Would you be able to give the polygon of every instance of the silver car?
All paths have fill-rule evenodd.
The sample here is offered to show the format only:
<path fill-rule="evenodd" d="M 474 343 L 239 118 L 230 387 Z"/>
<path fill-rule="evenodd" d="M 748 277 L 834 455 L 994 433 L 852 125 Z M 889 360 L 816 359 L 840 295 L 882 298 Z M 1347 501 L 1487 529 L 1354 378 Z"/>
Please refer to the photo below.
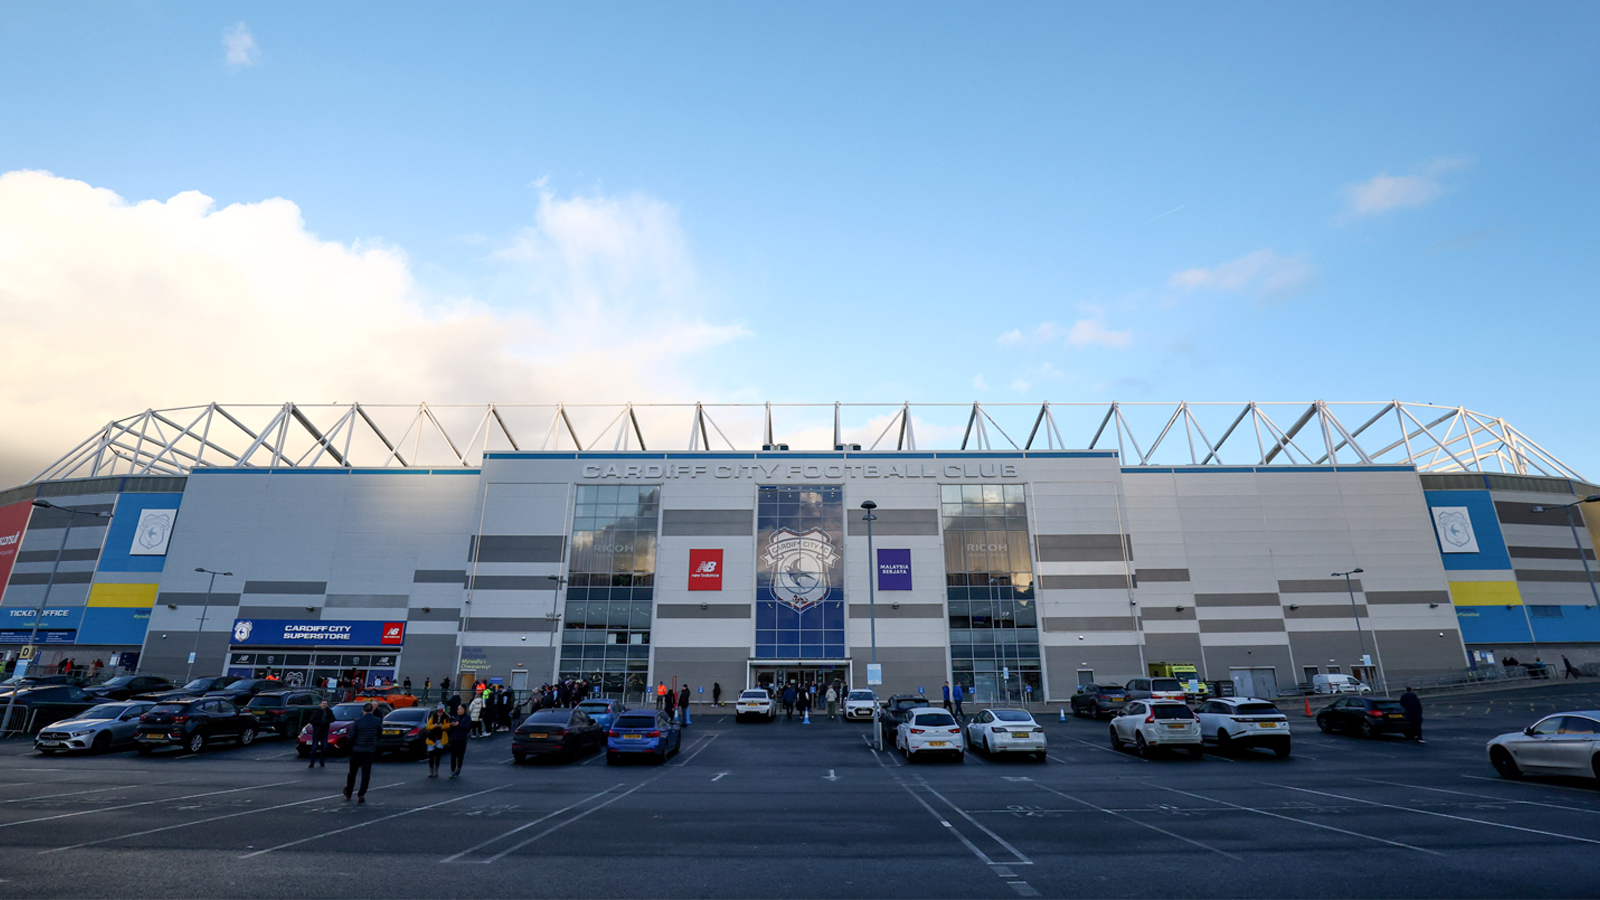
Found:
<path fill-rule="evenodd" d="M 1501 735 L 1488 742 L 1487 749 L 1490 762 L 1502 777 L 1515 779 L 1530 774 L 1575 776 L 1600 779 L 1600 711 L 1561 712 L 1545 717 L 1521 732 Z"/>
<path fill-rule="evenodd" d="M 36 736 L 34 744 L 36 750 L 47 755 L 65 751 L 104 751 L 133 743 L 140 716 L 156 704 L 148 701 L 126 701 L 105 703 L 95 706 L 71 719 L 54 723 L 46 727 Z"/>

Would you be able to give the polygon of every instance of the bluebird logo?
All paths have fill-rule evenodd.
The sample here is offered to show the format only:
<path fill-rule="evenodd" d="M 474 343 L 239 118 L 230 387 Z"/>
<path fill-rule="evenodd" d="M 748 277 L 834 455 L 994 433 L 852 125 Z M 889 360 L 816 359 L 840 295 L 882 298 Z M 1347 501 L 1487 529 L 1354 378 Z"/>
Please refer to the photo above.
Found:
<path fill-rule="evenodd" d="M 235 643 L 242 643 L 248 640 L 253 630 L 253 623 L 248 620 L 237 620 L 232 631 Z"/>
<path fill-rule="evenodd" d="M 771 568 L 772 592 L 774 597 L 797 611 L 803 611 L 826 599 L 830 595 L 829 574 L 838 556 L 827 533 L 818 527 L 799 534 L 784 528 L 772 533 L 762 561 Z"/>

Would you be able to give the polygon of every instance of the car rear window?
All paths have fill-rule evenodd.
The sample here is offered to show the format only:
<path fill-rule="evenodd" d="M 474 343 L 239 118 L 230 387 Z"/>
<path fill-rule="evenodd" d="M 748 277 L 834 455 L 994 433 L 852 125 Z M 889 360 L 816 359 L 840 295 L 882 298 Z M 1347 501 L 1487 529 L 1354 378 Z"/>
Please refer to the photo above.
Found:
<path fill-rule="evenodd" d="M 363 704 L 350 703 L 348 704 L 339 704 L 332 707 L 332 711 L 336 721 L 353 721 L 358 718 L 363 714 Z"/>
<path fill-rule="evenodd" d="M 634 729 L 647 729 L 657 727 L 658 721 L 654 716 L 634 716 L 624 715 L 617 720 L 617 728 Z"/>
<path fill-rule="evenodd" d="M 275 708 L 284 707 L 286 704 L 285 698 L 281 696 L 261 696 L 257 695 L 246 705 L 250 708 Z"/>
<path fill-rule="evenodd" d="M 1181 691 L 1182 688 L 1178 680 L 1174 678 L 1157 678 L 1152 680 L 1150 689 L 1153 691 Z"/>
<path fill-rule="evenodd" d="M 1122 685 L 1114 684 L 1103 684 L 1098 687 L 1099 692 L 1121 692 L 1125 690 Z"/>
<path fill-rule="evenodd" d="M 1235 708 L 1235 713 L 1244 715 L 1267 714 L 1277 714 L 1281 712 L 1274 704 L 1268 703 L 1240 703 Z"/>
<path fill-rule="evenodd" d="M 875 699 L 875 695 L 870 691 L 851 691 L 848 697 L 849 700 L 864 701 L 870 701 Z"/>
<path fill-rule="evenodd" d="M 930 726 L 946 726 L 955 725 L 956 723 L 953 717 L 946 713 L 938 712 L 918 715 L 913 720 L 917 725 Z"/>
<path fill-rule="evenodd" d="M 1151 707 L 1157 720 L 1191 720 L 1195 718 L 1194 713 L 1185 705 L 1172 703 L 1170 704 L 1156 704 Z"/>
<path fill-rule="evenodd" d="M 1018 710 L 995 710 L 994 715 L 997 720 L 1007 722 L 1032 722 L 1032 716 L 1026 712 Z"/>
<path fill-rule="evenodd" d="M 173 714 L 185 712 L 187 709 L 187 704 L 173 703 L 161 703 L 152 707 L 148 712 L 154 714 Z"/>
<path fill-rule="evenodd" d="M 1378 710 L 1388 712 L 1396 712 L 1403 711 L 1403 708 L 1399 702 L 1395 700 L 1379 700 L 1372 702 L 1372 708 Z"/>
<path fill-rule="evenodd" d="M 751 700 L 764 700 L 768 699 L 768 693 L 764 690 L 747 690 L 740 694 L 740 699 Z"/>
<path fill-rule="evenodd" d="M 579 708 L 589 712 L 596 712 L 605 713 L 610 712 L 610 701 L 592 701 L 579 704 Z"/>
<path fill-rule="evenodd" d="M 570 714 L 568 710 L 560 709 L 547 709 L 535 712 L 526 719 L 527 723 L 559 723 L 564 724 L 569 721 Z"/>

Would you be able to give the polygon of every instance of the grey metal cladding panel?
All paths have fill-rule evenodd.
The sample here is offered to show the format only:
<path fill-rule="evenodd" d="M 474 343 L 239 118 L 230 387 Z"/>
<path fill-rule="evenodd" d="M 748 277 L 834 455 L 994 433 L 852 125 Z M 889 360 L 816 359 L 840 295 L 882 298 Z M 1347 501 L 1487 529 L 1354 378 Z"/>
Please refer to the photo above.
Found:
<path fill-rule="evenodd" d="M 1518 581 L 1533 582 L 1588 582 L 1590 574 L 1580 570 L 1575 571 L 1555 570 L 1539 570 L 1517 569 L 1515 573 Z"/>
<path fill-rule="evenodd" d="M 748 619 L 752 618 L 751 605 L 743 603 L 727 604 L 708 604 L 704 610 L 697 604 L 661 604 L 656 606 L 656 617 L 663 619 Z"/>
<path fill-rule="evenodd" d="M 938 536 L 940 532 L 940 512 L 935 509 L 889 509 L 879 508 L 874 511 L 873 536 Z M 848 516 L 848 534 L 862 536 L 868 534 L 862 511 L 852 510 Z"/>
<path fill-rule="evenodd" d="M 250 619 L 282 619 L 286 618 L 303 619 L 311 619 L 320 618 L 316 611 L 307 611 L 303 608 L 276 606 L 239 606 L 234 616 L 235 618 Z M 213 606 L 217 605 L 214 601 Z"/>
<path fill-rule="evenodd" d="M 1442 605 L 1450 605 L 1451 598 L 1447 590 L 1430 591 L 1426 590 L 1417 590 L 1413 591 L 1367 591 L 1364 596 L 1369 604 L 1384 605 L 1436 603 Z"/>
<path fill-rule="evenodd" d="M 896 609 L 892 602 L 878 602 L 876 606 L 876 614 L 879 619 L 912 618 L 925 618 L 940 619 L 945 617 L 945 607 L 940 603 L 902 603 Z M 869 604 L 850 604 L 850 619 L 868 619 L 871 615 Z"/>
<path fill-rule="evenodd" d="M 1284 622 L 1278 619 L 1203 619 L 1198 622 L 1202 634 L 1228 633 L 1249 633 L 1282 632 L 1286 630 Z"/>
<path fill-rule="evenodd" d="M 81 515 L 74 517 L 64 510 L 35 507 L 28 521 L 28 531 L 63 528 L 67 526 L 69 519 L 76 518 L 73 528 L 74 532 L 81 529 L 102 528 L 106 527 L 108 520 L 93 518 L 86 518 Z M 82 513 L 91 514 L 101 512 L 110 513 L 114 508 L 112 504 L 83 504 L 72 507 Z"/>
<path fill-rule="evenodd" d="M 47 572 L 40 573 L 15 573 L 11 575 L 8 585 L 41 585 L 51 583 L 51 573 Z M 90 571 L 64 571 L 55 573 L 54 584 L 86 584 L 91 582 L 94 573 Z"/>
<path fill-rule="evenodd" d="M 196 606 L 208 605 L 216 607 L 239 606 L 242 596 L 238 593 L 228 593 L 218 592 L 212 593 L 208 596 L 205 592 L 173 592 L 161 591 L 155 601 L 157 605 Z"/>
<path fill-rule="evenodd" d="M 483 535 L 474 541 L 469 553 L 469 560 L 497 563 L 558 563 L 562 561 L 565 537 L 557 535 Z"/>
<path fill-rule="evenodd" d="M 326 592 L 326 581 L 246 581 L 243 590 L 243 594 L 279 594 L 302 595 L 320 595 Z"/>
<path fill-rule="evenodd" d="M 464 622 L 465 630 L 468 634 L 475 632 L 512 633 L 549 633 L 554 631 L 557 623 L 547 619 L 475 617 Z"/>
<path fill-rule="evenodd" d="M 1159 569 L 1137 568 L 1135 577 L 1145 582 L 1187 582 L 1191 581 L 1189 569 L 1185 568 L 1167 569 Z"/>
<path fill-rule="evenodd" d="M 409 595 L 365 594 L 330 594 L 326 595 L 325 608 L 406 608 L 409 599 Z"/>
<path fill-rule="evenodd" d="M 1037 541 L 1040 551 L 1061 550 L 1099 549 L 1121 551 L 1124 542 L 1131 544 L 1131 537 L 1127 535 L 1109 534 L 1038 534 Z"/>
<path fill-rule="evenodd" d="M 1282 607 L 1284 618 L 1303 619 L 1344 619 L 1355 615 L 1365 619 L 1368 615 L 1368 606 L 1364 603 L 1358 603 L 1353 612 L 1348 604 L 1327 605 L 1323 604 L 1309 605 L 1300 605 L 1296 608 L 1290 608 L 1295 605 Z"/>
<path fill-rule="evenodd" d="M 1597 560 L 1595 551 L 1585 548 L 1581 556 L 1577 546 L 1565 547 L 1537 547 L 1513 546 L 1508 548 L 1509 555 L 1514 558 L 1543 559 L 1578 560 L 1584 556 L 1591 561 Z M 19 554 L 19 562 L 23 556 L 29 554 Z"/>
<path fill-rule="evenodd" d="M 1044 617 L 1044 631 L 1055 633 L 1097 631 L 1134 631 L 1134 623 L 1130 617 L 1120 616 L 1105 616 L 1101 617 Z"/>
<path fill-rule="evenodd" d="M 1530 511 L 1533 504 L 1522 502 L 1495 500 L 1494 504 L 1498 520 L 1503 524 L 1557 526 L 1567 528 L 1567 517 L 1559 512 L 1535 513 Z"/>
<path fill-rule="evenodd" d="M 754 532 L 754 509 L 667 509 L 662 512 L 661 536 L 751 536 Z"/>
<path fill-rule="evenodd" d="M 1140 614 L 1142 619 L 1152 621 L 1169 621 L 1192 620 L 1196 618 L 1195 607 L 1185 604 L 1181 610 L 1177 606 L 1155 605 L 1146 604 L 1141 607 Z"/>
<path fill-rule="evenodd" d="M 465 585 L 468 573 L 464 570 L 414 570 L 413 584 L 446 584 Z"/>
<path fill-rule="evenodd" d="M 15 561 L 20 564 L 35 563 L 53 563 L 56 559 L 57 551 L 51 550 L 43 551 L 25 551 L 17 553 Z M 81 549 L 69 549 L 59 554 L 62 562 L 77 561 L 94 561 L 99 559 L 99 548 L 83 548 Z"/>
<path fill-rule="evenodd" d="M 558 583 L 551 578 L 541 575 L 483 575 L 471 580 L 468 586 L 476 590 L 510 590 L 533 591 L 554 591 Z"/>
<path fill-rule="evenodd" d="M 1329 579 L 1290 580 L 1278 580 L 1279 593 L 1347 593 L 1347 586 L 1344 578 L 1331 578 Z M 1360 593 L 1363 589 L 1361 579 L 1353 578 L 1348 588 Z"/>
<path fill-rule="evenodd" d="M 1129 588 L 1129 579 L 1123 575 L 1044 575 L 1039 577 L 1038 581 L 1040 589 L 1053 590 L 1121 589 Z"/>
<path fill-rule="evenodd" d="M 1194 599 L 1197 606 L 1206 607 L 1239 606 L 1280 606 L 1280 596 L 1274 592 L 1236 592 L 1234 593 L 1195 593 Z"/>
<path fill-rule="evenodd" d="M 457 622 L 460 618 L 460 607 L 454 606 L 442 606 L 430 607 L 412 607 L 407 610 L 407 621 L 426 621 L 430 622 L 443 621 Z"/>

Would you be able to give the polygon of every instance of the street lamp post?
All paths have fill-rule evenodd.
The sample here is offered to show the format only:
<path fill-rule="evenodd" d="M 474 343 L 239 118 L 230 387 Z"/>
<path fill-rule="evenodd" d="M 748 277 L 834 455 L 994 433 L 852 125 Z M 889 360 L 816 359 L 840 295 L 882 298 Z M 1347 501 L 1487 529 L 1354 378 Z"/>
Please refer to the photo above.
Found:
<path fill-rule="evenodd" d="M 111 514 L 101 511 L 93 512 L 58 506 L 42 499 L 34 499 L 31 504 L 36 508 L 55 509 L 68 513 L 68 519 L 61 546 L 58 550 L 44 593 L 36 607 L 26 647 L 34 647 L 39 628 L 59 567 L 61 559 L 66 551 L 73 523 L 77 515 L 85 515 L 105 519 L 111 518 Z M 14 711 L 17 690 L 13 690 L 7 702 L 4 717 L 0 721 L 0 732 L 10 730 L 11 719 Z M 37 659 L 36 648 L 34 654 Z"/>
<path fill-rule="evenodd" d="M 877 662 L 876 647 L 875 605 L 876 562 L 874 552 L 872 523 L 877 519 L 873 512 L 877 505 L 873 500 L 864 500 L 860 506 L 865 512 L 863 518 L 867 525 L 868 549 L 869 622 L 871 649 L 869 676 L 876 670 Z M 883 751 L 882 732 L 879 715 L 880 707 L 875 698 L 873 708 L 874 712 L 873 719 L 874 742 L 877 750 Z"/>
<path fill-rule="evenodd" d="M 1597 590 L 1593 572 L 1588 563 L 1587 556 L 1578 534 L 1572 513 L 1572 509 L 1580 504 L 1600 502 L 1600 494 L 1593 494 L 1572 502 L 1555 506 L 1535 506 L 1530 510 L 1535 513 L 1541 513 L 1561 509 L 1566 513 L 1569 526 L 1584 569 L 1591 593 L 1597 607 L 1600 608 L 1600 590 Z"/>
<path fill-rule="evenodd" d="M 210 575 L 201 615 L 188 661 L 188 666 L 184 680 L 186 685 L 190 680 L 194 663 L 197 655 L 198 645 L 208 613 L 209 603 L 216 577 L 220 575 L 226 577 L 232 577 L 232 572 L 221 572 L 209 570 L 202 567 L 196 567 L 195 572 Z"/>
<path fill-rule="evenodd" d="M 550 625 L 549 647 L 553 652 L 554 635 L 558 629 L 563 614 L 557 611 L 557 605 L 560 601 L 562 588 L 568 583 L 568 577 L 560 575 L 547 575 L 546 578 L 554 583 L 551 611 L 544 615 Z M 559 681 L 559 657 L 552 652 L 552 679 Z"/>
<path fill-rule="evenodd" d="M 1333 577 L 1342 577 L 1346 580 L 1348 592 L 1352 606 L 1352 612 L 1357 632 L 1363 659 L 1368 657 L 1363 629 L 1360 622 L 1359 609 L 1353 591 L 1352 575 L 1364 573 L 1364 569 L 1357 567 L 1349 571 L 1341 573 L 1331 573 Z M 1386 679 L 1382 677 L 1382 668 L 1379 664 L 1380 687 L 1387 693 Z"/>

